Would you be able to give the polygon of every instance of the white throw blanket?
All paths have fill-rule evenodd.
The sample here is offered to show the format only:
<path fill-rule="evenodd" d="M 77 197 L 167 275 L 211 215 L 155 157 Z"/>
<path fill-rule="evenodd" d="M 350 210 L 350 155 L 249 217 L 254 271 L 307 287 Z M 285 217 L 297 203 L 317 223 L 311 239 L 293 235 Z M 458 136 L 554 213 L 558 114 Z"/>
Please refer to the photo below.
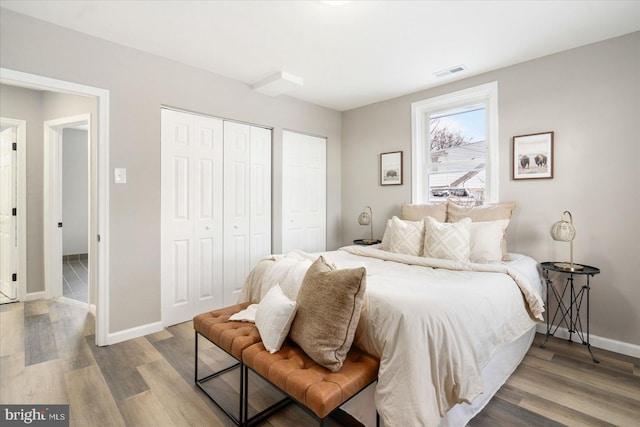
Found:
<path fill-rule="evenodd" d="M 370 247 L 350 246 L 336 251 L 321 254 L 339 268 L 351 268 L 364 265 L 367 269 L 367 289 L 355 343 L 366 351 L 380 358 L 379 378 L 375 394 L 376 406 L 386 426 L 437 426 L 447 410 L 457 403 L 470 402 L 483 390 L 481 369 L 491 356 L 504 345 L 518 338 L 535 324 L 535 319 L 542 319 L 543 305 L 540 291 L 541 285 L 536 262 L 528 257 L 514 254 L 512 262 L 495 264 L 474 264 L 396 254 Z M 263 261 L 253 270 L 244 286 L 240 301 L 259 302 L 259 298 L 273 285 L 288 280 L 288 296 L 294 299 L 310 262 L 317 257 L 297 252 Z"/>

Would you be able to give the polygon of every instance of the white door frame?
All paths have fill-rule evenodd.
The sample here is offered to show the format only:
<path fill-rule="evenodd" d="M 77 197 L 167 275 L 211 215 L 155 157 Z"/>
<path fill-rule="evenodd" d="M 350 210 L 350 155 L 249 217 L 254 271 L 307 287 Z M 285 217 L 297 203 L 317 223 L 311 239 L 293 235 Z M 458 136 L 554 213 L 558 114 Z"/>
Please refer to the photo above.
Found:
<path fill-rule="evenodd" d="M 109 345 L 109 339 L 109 179 L 109 91 L 104 89 L 84 85 L 4 68 L 0 68 L 0 83 L 15 86 L 38 90 L 46 90 L 96 98 L 98 106 L 95 124 L 98 130 L 97 151 L 97 208 L 96 217 L 99 242 L 96 246 L 97 250 L 95 267 L 97 271 L 96 298 L 96 327 L 95 333 L 96 345 Z M 97 236 L 90 236 L 91 240 Z M 93 187 L 91 191 L 96 191 Z"/>
<path fill-rule="evenodd" d="M 44 134 L 44 161 L 43 188 L 44 204 L 43 214 L 44 224 L 43 228 L 44 246 L 44 270 L 45 290 L 47 298 L 55 298 L 63 296 L 62 263 L 63 248 L 62 239 L 63 228 L 58 227 L 58 222 L 63 222 L 62 213 L 62 151 L 63 129 L 79 125 L 87 125 L 89 130 L 88 135 L 88 144 L 89 154 L 87 161 L 92 158 L 91 127 L 91 117 L 89 113 L 50 120 L 43 122 Z M 89 244 L 89 268 L 93 269 L 95 262 L 95 256 Z M 91 302 L 92 276 L 90 272 L 89 277 L 89 297 L 87 305 Z M 88 210 L 91 222 L 93 213 L 89 203 Z M 94 167 L 89 163 L 89 171 Z M 90 182 L 89 187 L 91 192 L 92 186 Z"/>
<path fill-rule="evenodd" d="M 17 297 L 18 301 L 23 301 L 25 297 L 27 288 L 26 259 L 26 121 L 24 120 L 2 117 L 0 119 L 0 127 L 8 126 L 16 128 L 17 134 L 17 172 L 16 170 L 17 186 L 16 204 L 17 212 L 17 241 L 18 245 L 17 250 Z"/>

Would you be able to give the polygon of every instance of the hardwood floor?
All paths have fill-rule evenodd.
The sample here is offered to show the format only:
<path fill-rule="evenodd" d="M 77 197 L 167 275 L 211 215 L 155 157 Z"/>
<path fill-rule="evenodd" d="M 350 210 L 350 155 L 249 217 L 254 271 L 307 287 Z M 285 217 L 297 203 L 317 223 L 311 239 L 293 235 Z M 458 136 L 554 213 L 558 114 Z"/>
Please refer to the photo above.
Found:
<path fill-rule="evenodd" d="M 232 426 L 231 422 L 193 383 L 193 329 L 190 321 L 154 334 L 106 347 L 94 346 L 94 318 L 80 308 L 57 300 L 0 305 L 0 404 L 70 404 L 70 426 Z M 482 412 L 468 424 L 473 427 L 521 426 L 640 426 L 640 360 L 594 348 L 594 353 L 601 363 L 593 364 L 584 346 L 552 338 L 545 349 L 538 348 L 544 336 L 538 335 L 523 362 Z M 295 405 L 290 405 L 262 425 L 279 427 L 316 425 L 313 419 Z M 199 344 L 202 352 L 200 370 L 217 369 L 230 363 L 230 358 L 202 339 Z M 234 407 L 237 384 L 237 370 L 216 380 L 216 391 Z M 265 383 L 253 378 L 251 401 L 262 407 L 278 397 Z"/>

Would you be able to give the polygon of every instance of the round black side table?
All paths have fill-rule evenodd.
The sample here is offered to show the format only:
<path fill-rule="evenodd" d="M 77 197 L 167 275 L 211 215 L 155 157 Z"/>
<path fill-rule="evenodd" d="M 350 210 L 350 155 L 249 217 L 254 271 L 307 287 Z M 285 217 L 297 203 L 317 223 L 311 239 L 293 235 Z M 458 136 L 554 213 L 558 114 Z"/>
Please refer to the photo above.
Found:
<path fill-rule="evenodd" d="M 594 363 L 600 363 L 594 356 L 590 346 L 589 335 L 589 304 L 590 278 L 600 273 L 600 269 L 595 267 L 579 264 L 574 264 L 575 268 L 572 270 L 555 265 L 562 263 L 552 262 L 543 262 L 539 265 L 543 271 L 547 290 L 546 301 L 546 307 L 549 308 L 549 295 L 551 290 L 558 304 L 552 319 L 547 312 L 546 321 L 547 326 L 545 342 L 540 346 L 544 348 L 548 340 L 549 336 L 553 336 L 562 324 L 566 325 L 569 333 L 569 341 L 572 341 L 572 334 L 576 334 L 584 346 L 586 345 Z M 549 277 L 549 272 L 555 272 L 567 277 L 561 294 L 553 282 Z M 586 334 L 584 333 L 582 320 L 580 314 L 582 306 L 583 300 L 586 295 Z M 577 290 L 574 286 L 574 276 L 586 276 L 586 283 Z M 564 302 L 564 297 L 568 290 L 569 296 L 569 302 L 568 307 Z M 560 319 L 559 323 L 554 325 L 556 318 Z"/>

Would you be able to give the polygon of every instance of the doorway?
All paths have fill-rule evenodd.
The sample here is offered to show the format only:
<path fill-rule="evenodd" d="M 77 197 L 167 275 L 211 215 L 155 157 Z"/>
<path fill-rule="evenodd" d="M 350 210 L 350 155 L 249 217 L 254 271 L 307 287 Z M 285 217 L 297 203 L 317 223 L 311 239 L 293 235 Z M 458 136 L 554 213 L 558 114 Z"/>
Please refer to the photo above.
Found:
<path fill-rule="evenodd" d="M 89 228 L 89 184 L 90 180 L 89 131 L 89 122 L 84 122 L 75 126 L 62 128 L 61 194 L 62 210 L 62 261 L 63 283 L 62 296 L 75 302 L 80 303 L 88 308 L 90 303 L 89 292 L 90 263 Z"/>
<path fill-rule="evenodd" d="M 94 254 L 90 249 L 89 234 L 90 205 L 89 201 L 90 175 L 90 113 L 46 121 L 43 125 L 44 129 L 45 182 L 44 189 L 44 235 L 45 289 L 49 298 L 61 297 L 89 308 L 90 298 L 90 282 L 89 267 Z"/>
<path fill-rule="evenodd" d="M 109 149 L 109 91 L 98 88 L 8 69 L 0 68 L 0 83 L 12 86 L 65 94 L 72 94 L 95 99 L 97 107 L 95 118 L 95 138 L 92 138 L 91 160 L 92 168 L 91 176 L 90 205 L 93 211 L 90 215 L 90 239 L 95 259 L 95 263 L 90 263 L 93 268 L 92 275 L 95 283 L 93 287 L 96 319 L 95 341 L 97 345 L 110 345 L 109 327 L 108 290 L 109 276 Z M 54 206 L 45 200 L 44 218 L 46 222 L 44 232 L 49 242 L 62 233 L 52 229 L 51 224 L 57 229 L 57 222 L 48 221 L 56 218 Z M 45 279 L 57 277 L 50 274 L 51 267 L 61 272 L 61 252 L 56 264 L 50 256 L 55 250 L 44 244 L 45 260 L 44 267 Z M 25 300 L 46 297 L 52 287 L 47 287 L 43 295 L 26 293 Z M 51 164 L 45 160 L 45 184 L 49 183 L 49 175 L 52 171 Z M 49 190 L 44 197 L 53 197 L 54 192 Z M 26 285 L 20 284 L 19 290 L 26 291 Z"/>

